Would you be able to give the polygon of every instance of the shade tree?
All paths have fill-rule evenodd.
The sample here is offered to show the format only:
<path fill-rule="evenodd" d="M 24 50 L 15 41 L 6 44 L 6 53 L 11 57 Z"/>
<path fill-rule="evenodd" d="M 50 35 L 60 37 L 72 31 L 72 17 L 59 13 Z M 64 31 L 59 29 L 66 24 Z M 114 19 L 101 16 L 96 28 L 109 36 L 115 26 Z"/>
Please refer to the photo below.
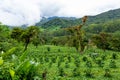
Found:
<path fill-rule="evenodd" d="M 84 26 L 87 19 L 87 16 L 84 16 L 82 19 L 82 23 L 80 25 L 72 27 L 66 28 L 66 29 L 69 33 L 70 31 L 69 40 L 71 39 L 71 43 L 73 47 L 75 47 L 78 52 L 82 53 L 84 51 L 86 44 L 87 46 L 88 41 L 86 37 L 85 36 L 85 31 L 82 30 L 83 25 Z"/>
<path fill-rule="evenodd" d="M 11 38 L 12 38 L 18 41 L 19 42 L 23 42 L 24 44 L 24 51 L 26 51 L 29 43 L 33 41 L 35 39 L 36 39 L 39 34 L 39 28 L 34 26 L 31 26 L 25 29 L 19 28 L 20 27 L 14 28 L 13 29 L 11 33 Z"/>
<path fill-rule="evenodd" d="M 104 32 L 100 32 L 99 34 L 96 34 L 92 36 L 92 41 L 98 48 L 103 49 L 104 52 L 107 48 L 107 50 L 111 48 L 110 47 L 109 41 L 112 35 Z"/>

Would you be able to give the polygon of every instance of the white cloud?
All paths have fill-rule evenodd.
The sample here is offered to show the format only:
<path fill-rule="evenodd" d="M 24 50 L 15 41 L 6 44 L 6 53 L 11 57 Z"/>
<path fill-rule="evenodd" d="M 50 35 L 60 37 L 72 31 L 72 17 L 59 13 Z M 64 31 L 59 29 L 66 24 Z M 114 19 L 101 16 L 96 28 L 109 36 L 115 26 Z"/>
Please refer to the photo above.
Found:
<path fill-rule="evenodd" d="M 69 2 L 64 0 L 61 0 L 64 7 L 60 12 L 59 10 L 59 15 L 72 16 L 80 17 L 86 15 L 93 15 L 103 12 L 107 11 L 111 9 L 113 9 L 120 8 L 120 4 L 119 6 L 120 0 L 69 0 Z"/>
<path fill-rule="evenodd" d="M 47 17 L 54 16 L 58 16 L 75 17 L 81 17 L 85 15 L 95 15 L 109 10 L 112 9 L 120 8 L 120 4 L 119 6 L 120 0 L 0 0 L 0 21 L 4 24 L 16 26 L 17 24 L 17 26 L 21 25 L 26 24 L 32 25 L 39 21 L 40 21 L 41 18 L 45 16 Z"/>

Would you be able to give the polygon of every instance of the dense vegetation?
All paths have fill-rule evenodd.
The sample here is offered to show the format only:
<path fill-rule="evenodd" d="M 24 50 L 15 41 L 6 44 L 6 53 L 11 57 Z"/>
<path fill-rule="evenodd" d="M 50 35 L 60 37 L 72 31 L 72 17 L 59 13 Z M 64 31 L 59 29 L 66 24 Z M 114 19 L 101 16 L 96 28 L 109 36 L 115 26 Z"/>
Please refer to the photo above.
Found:
<path fill-rule="evenodd" d="M 83 80 L 87 79 L 92 80 L 118 80 L 120 79 L 119 74 L 120 76 L 120 62 L 119 64 L 120 58 L 120 29 L 119 8 L 118 10 L 112 11 L 107 12 L 91 18 L 92 17 L 86 16 L 80 19 L 72 18 L 54 18 L 50 18 L 50 20 L 43 21 L 44 24 L 40 23 L 43 27 L 34 26 L 30 26 L 26 28 L 16 27 L 12 28 L 2 24 L 0 24 L 0 80 L 54 80 Z M 117 14 L 115 15 L 112 14 Z M 101 17 L 103 16 L 104 18 Z"/>
<path fill-rule="evenodd" d="M 52 28 L 57 27 L 61 28 L 75 26 L 80 24 L 81 22 L 81 18 L 77 18 L 71 17 L 69 18 L 65 17 L 67 18 L 61 17 L 54 17 L 50 18 L 43 18 L 43 20 L 42 20 L 35 25 L 38 26 L 42 26 L 43 28 L 47 28 L 54 27 Z M 107 12 L 102 13 L 95 16 L 88 16 L 88 19 L 87 24 L 89 25 L 95 23 L 93 24 L 98 24 L 108 22 L 106 21 L 111 21 L 115 20 L 120 19 L 120 9 L 115 9 L 117 10 L 111 10 Z"/>

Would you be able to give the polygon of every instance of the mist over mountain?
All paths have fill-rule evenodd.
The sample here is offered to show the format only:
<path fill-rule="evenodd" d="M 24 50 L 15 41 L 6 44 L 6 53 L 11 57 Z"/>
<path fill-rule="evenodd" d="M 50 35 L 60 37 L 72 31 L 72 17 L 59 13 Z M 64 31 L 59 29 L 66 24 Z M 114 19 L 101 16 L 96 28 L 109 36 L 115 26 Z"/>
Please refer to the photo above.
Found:
<path fill-rule="evenodd" d="M 74 25 L 79 25 L 81 22 L 81 18 L 69 17 L 61 17 L 53 16 L 55 17 L 43 18 L 42 19 L 42 20 L 34 25 L 39 26 L 40 26 L 44 28 L 46 28 L 56 26 L 57 27 L 58 26 L 62 28 L 67 27 L 76 26 Z M 100 23 L 101 23 L 113 20 L 120 19 L 120 9 L 114 9 L 116 10 L 111 10 L 100 14 L 93 16 L 89 16 L 88 14 L 88 19 L 87 24 L 97 23 L 95 24 Z"/>
<path fill-rule="evenodd" d="M 56 16 L 61 17 L 75 17 L 80 18 L 84 16 L 85 15 L 95 15 L 108 11 L 108 10 L 120 8 L 120 4 L 119 6 L 120 0 L 68 0 L 70 1 L 62 0 L 1 0 L 0 3 L 0 22 L 1 22 L 6 25 L 13 26 L 29 25 L 27 26 L 35 25 L 35 23 L 37 23 L 43 18 L 41 17 L 45 17 L 47 18 Z"/>

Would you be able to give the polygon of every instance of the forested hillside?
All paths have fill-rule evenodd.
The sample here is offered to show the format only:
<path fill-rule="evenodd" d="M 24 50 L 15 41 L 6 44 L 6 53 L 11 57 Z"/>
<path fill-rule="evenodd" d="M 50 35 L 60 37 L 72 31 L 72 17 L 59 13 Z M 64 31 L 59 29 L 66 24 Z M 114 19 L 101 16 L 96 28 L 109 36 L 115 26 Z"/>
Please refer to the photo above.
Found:
<path fill-rule="evenodd" d="M 44 18 L 40 21 L 42 22 L 37 23 L 36 26 L 40 26 L 44 28 L 54 27 L 54 26 L 62 28 L 69 27 L 77 25 L 81 23 L 81 18 L 73 18 L 75 17 L 71 18 L 65 17 L 67 18 L 63 17 L 65 18 L 61 17 L 52 17 L 54 18 L 50 17 L 52 18 Z M 119 19 L 120 19 L 120 9 L 115 9 L 117 10 L 111 10 L 107 12 L 102 13 L 95 16 L 89 16 L 88 14 L 88 18 L 87 25 L 93 24 L 97 24 L 104 23 L 109 21 L 113 21 Z"/>

